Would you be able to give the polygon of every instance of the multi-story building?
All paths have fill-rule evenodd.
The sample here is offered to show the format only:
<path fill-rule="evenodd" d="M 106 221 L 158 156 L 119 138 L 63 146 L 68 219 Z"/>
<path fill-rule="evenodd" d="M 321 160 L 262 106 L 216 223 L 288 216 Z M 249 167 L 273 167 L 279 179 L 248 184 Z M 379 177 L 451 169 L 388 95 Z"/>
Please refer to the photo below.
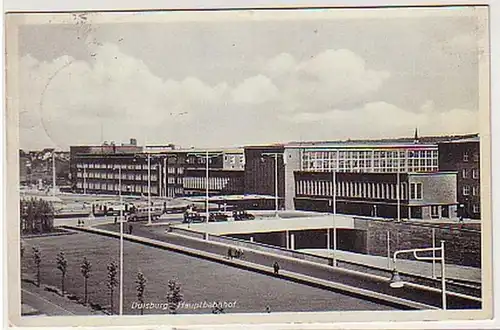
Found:
<path fill-rule="evenodd" d="M 243 190 L 243 175 L 244 159 L 243 150 L 176 150 L 172 145 L 139 147 L 134 145 L 120 146 L 85 146 L 71 147 L 71 156 L 73 187 L 79 193 L 93 193 L 116 194 L 120 191 L 119 172 L 121 175 L 122 193 L 138 195 L 144 195 L 151 191 L 152 196 L 171 197 L 205 194 L 207 173 L 206 156 L 208 151 L 208 186 L 210 195 L 227 194 L 241 194 Z"/>
<path fill-rule="evenodd" d="M 332 212 L 334 196 L 332 189 L 334 181 L 336 186 L 335 195 L 335 208 L 337 213 L 393 218 L 399 218 L 437 219 L 453 217 L 456 211 L 456 172 L 415 173 L 382 173 L 328 172 L 296 171 L 295 175 L 296 195 L 294 201 L 296 209 L 325 212 Z"/>
<path fill-rule="evenodd" d="M 457 200 L 459 204 L 459 216 L 467 218 L 480 219 L 481 212 L 480 207 L 481 203 L 480 196 L 480 140 L 479 136 L 475 137 L 444 142 L 439 143 L 439 170 L 444 171 L 457 171 Z"/>
<path fill-rule="evenodd" d="M 285 177 L 285 168 L 286 160 L 284 155 L 285 149 L 285 145 L 275 144 L 277 145 L 253 146 L 245 146 L 245 162 L 244 185 L 244 190 L 245 194 L 252 194 L 272 196 L 277 196 L 278 204 L 278 209 L 283 209 L 285 206 L 284 202 L 285 192 L 285 186 L 290 183 L 289 178 Z"/>
<path fill-rule="evenodd" d="M 438 148 L 436 144 L 413 142 L 393 142 L 389 141 L 379 142 L 346 142 L 291 143 L 285 146 L 284 158 L 286 162 L 284 173 L 286 178 L 285 189 L 285 209 L 295 209 L 296 187 L 294 183 L 294 175 L 295 171 L 314 172 L 362 173 L 430 173 L 438 170 Z"/>

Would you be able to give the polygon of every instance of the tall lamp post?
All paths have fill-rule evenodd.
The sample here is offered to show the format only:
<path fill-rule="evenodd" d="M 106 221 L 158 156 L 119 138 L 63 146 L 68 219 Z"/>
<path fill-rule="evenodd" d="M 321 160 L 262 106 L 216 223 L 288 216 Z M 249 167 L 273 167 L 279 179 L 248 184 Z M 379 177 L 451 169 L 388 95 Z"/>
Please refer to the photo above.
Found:
<path fill-rule="evenodd" d="M 52 177 L 53 185 L 52 183 L 53 188 L 52 195 L 53 196 L 55 197 L 56 191 L 56 173 L 55 156 L 55 148 L 52 153 Z"/>
<path fill-rule="evenodd" d="M 206 162 L 205 171 L 205 189 L 206 207 L 205 214 L 206 218 L 205 220 L 208 224 L 209 218 L 209 161 L 211 158 L 215 158 L 220 156 L 224 153 L 214 153 L 210 154 L 208 150 L 206 150 L 204 155 L 200 154 L 192 153 L 187 154 L 188 157 L 193 156 L 199 158 L 205 158 L 205 164 Z"/>
<path fill-rule="evenodd" d="M 117 169 L 118 169 L 119 181 L 119 186 L 120 220 L 120 286 L 119 291 L 120 289 L 119 310 L 119 315 L 123 315 L 123 209 L 122 184 L 122 173 L 120 164 Z"/>
<path fill-rule="evenodd" d="M 395 288 L 401 288 L 405 285 L 396 269 L 396 259 L 399 254 L 408 253 L 413 253 L 415 260 L 437 261 L 441 261 L 441 269 L 442 301 L 442 309 L 445 310 L 447 309 L 446 296 L 446 289 L 445 266 L 445 241 L 441 240 L 441 247 L 423 248 L 404 250 L 395 251 L 393 256 L 393 260 L 394 268 L 392 277 L 390 283 L 390 287 Z M 429 257 L 419 256 L 417 252 L 433 252 L 433 256 Z M 440 256 L 435 256 L 435 252 L 440 252 Z"/>
<path fill-rule="evenodd" d="M 336 267 L 337 265 L 336 255 L 337 253 L 337 237 L 336 216 L 336 173 L 335 169 L 333 169 L 332 174 L 332 205 L 333 211 L 332 209 L 333 215 L 333 266 Z"/>
<path fill-rule="evenodd" d="M 275 182 L 274 186 L 275 194 L 275 213 L 276 217 L 278 217 L 279 205 L 278 186 L 278 156 L 282 155 L 282 153 L 272 152 L 268 153 L 263 153 L 260 155 L 265 156 L 274 156 L 275 170 Z"/>

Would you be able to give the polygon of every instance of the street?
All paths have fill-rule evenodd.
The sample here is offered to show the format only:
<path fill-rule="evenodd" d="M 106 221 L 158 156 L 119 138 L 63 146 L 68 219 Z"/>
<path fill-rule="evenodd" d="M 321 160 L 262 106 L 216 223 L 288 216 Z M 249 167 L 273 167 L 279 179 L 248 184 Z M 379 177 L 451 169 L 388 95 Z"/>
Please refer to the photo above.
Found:
<path fill-rule="evenodd" d="M 440 292 L 434 292 L 413 287 L 405 286 L 404 288 L 395 290 L 389 286 L 389 277 L 385 283 L 370 277 L 345 272 L 340 269 L 330 268 L 325 268 L 319 265 L 309 264 L 303 263 L 297 260 L 291 260 L 283 258 L 278 258 L 252 251 L 245 251 L 244 257 L 246 261 L 262 265 L 271 266 L 275 261 L 279 262 L 281 268 L 294 272 L 322 279 L 335 281 L 343 284 L 365 289 L 398 297 L 438 307 L 442 307 L 442 298 Z M 136 235 L 191 248 L 222 255 L 227 255 L 227 248 L 219 245 L 215 245 L 208 242 L 190 239 L 185 237 L 166 234 L 164 226 L 153 226 L 149 227 L 142 224 L 133 224 L 133 234 Z M 460 297 L 448 295 L 447 307 L 450 309 L 460 309 L 479 308 L 481 303 Z M 109 225 L 98 226 L 99 228 L 119 232 L 119 227 L 110 223 Z"/>

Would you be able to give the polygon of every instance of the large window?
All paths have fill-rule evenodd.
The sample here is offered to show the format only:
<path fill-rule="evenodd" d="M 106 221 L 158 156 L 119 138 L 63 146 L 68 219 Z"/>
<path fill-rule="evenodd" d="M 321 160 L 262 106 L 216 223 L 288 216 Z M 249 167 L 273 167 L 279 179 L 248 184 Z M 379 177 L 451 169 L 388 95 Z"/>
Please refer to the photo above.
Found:
<path fill-rule="evenodd" d="M 435 205 L 432 205 L 431 208 L 431 217 L 434 218 L 439 218 L 439 206 Z"/>
<path fill-rule="evenodd" d="M 423 198 L 422 187 L 422 183 L 411 183 L 410 186 L 410 199 L 421 199 Z"/>
<path fill-rule="evenodd" d="M 473 169 L 472 171 L 472 175 L 473 179 L 478 179 L 479 177 L 479 170 L 477 169 Z"/>
<path fill-rule="evenodd" d="M 465 169 L 462 169 L 462 178 L 466 178 L 468 177 L 468 173 L 467 169 L 463 168 Z"/>
<path fill-rule="evenodd" d="M 469 158 L 469 156 L 468 152 L 464 152 L 463 155 L 463 160 L 464 162 L 468 162 Z"/>
<path fill-rule="evenodd" d="M 464 196 L 466 196 L 470 194 L 470 186 L 466 185 L 464 186 L 463 187 L 462 192 Z"/>

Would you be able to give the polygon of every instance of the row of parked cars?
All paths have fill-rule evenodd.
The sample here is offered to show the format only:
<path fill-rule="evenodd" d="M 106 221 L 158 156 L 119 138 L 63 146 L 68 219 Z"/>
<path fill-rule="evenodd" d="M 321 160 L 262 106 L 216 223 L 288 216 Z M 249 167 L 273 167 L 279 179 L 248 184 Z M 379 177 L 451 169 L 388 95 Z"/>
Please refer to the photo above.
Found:
<path fill-rule="evenodd" d="M 233 221 L 251 220 L 255 219 L 255 216 L 245 211 L 237 210 L 239 211 L 225 212 L 210 212 L 208 222 L 217 222 L 228 221 L 235 220 Z M 192 210 L 187 210 L 184 214 L 183 223 L 201 223 L 206 222 L 206 213 Z"/>

